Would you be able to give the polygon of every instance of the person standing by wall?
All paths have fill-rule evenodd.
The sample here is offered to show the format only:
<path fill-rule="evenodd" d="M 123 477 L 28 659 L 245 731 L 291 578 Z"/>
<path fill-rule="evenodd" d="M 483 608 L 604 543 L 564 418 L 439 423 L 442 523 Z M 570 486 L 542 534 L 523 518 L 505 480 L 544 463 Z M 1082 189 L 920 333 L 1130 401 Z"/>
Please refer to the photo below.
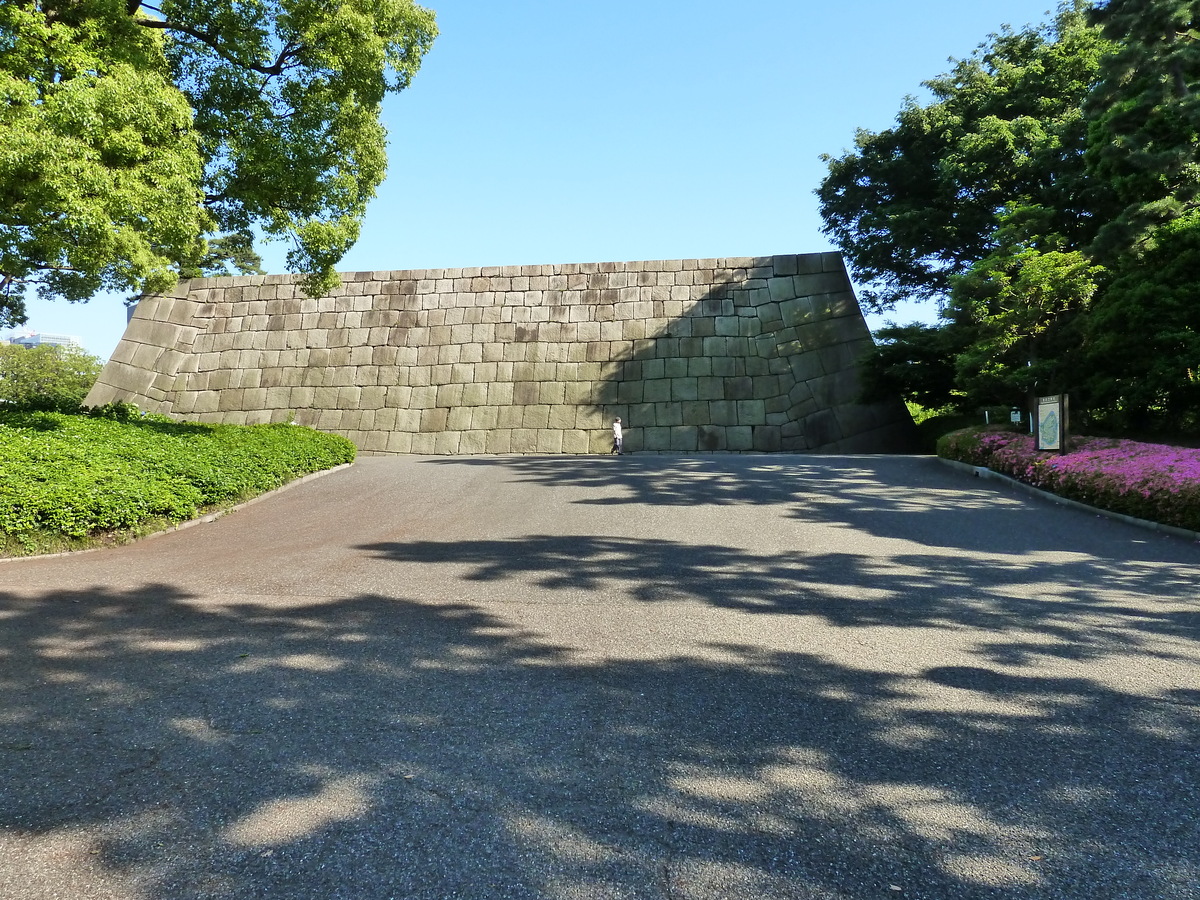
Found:
<path fill-rule="evenodd" d="M 613 436 L 613 445 L 610 453 L 620 455 L 623 449 L 623 432 L 621 419 L 618 417 L 614 419 L 612 426 Z"/>

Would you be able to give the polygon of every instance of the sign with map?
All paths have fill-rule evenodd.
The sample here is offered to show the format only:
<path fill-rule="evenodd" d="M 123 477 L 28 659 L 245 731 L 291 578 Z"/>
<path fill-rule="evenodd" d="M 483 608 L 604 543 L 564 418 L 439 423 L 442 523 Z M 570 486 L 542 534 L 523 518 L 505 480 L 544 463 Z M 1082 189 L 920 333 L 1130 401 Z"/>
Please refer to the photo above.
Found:
<path fill-rule="evenodd" d="M 1038 450 L 1053 450 L 1065 453 L 1067 420 L 1067 394 L 1038 397 L 1036 412 L 1036 442 Z"/>

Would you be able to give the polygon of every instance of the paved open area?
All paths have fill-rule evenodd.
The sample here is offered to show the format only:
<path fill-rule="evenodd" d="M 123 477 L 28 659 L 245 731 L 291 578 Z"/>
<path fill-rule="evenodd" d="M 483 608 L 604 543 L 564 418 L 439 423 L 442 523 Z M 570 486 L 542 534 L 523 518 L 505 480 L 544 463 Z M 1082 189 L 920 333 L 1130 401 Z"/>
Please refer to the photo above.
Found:
<path fill-rule="evenodd" d="M 0 564 L 0 896 L 7 900 L 231 898 L 660 898 L 667 900 L 791 898 L 1200 898 L 1200 546 L 1005 490 L 924 458 L 763 456 L 631 457 L 368 458 L 207 523 L 115 550 Z"/>

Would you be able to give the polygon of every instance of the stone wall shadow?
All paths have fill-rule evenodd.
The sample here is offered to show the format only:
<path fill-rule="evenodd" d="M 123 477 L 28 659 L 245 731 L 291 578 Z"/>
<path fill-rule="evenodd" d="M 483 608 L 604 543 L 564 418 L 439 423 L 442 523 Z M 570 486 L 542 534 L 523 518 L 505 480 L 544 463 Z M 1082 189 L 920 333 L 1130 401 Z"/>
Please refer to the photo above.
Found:
<path fill-rule="evenodd" d="M 607 418 L 622 418 L 628 451 L 715 452 L 912 452 L 916 437 L 909 414 L 898 397 L 889 402 L 860 404 L 860 360 L 874 345 L 839 253 L 749 258 L 698 297 L 688 285 L 652 286 L 644 319 L 626 323 L 625 353 L 605 366 L 605 381 L 598 386 L 593 405 Z M 650 334 L 641 328 L 675 307 L 681 308 L 662 331 Z M 649 279 L 660 273 L 640 273 Z"/>

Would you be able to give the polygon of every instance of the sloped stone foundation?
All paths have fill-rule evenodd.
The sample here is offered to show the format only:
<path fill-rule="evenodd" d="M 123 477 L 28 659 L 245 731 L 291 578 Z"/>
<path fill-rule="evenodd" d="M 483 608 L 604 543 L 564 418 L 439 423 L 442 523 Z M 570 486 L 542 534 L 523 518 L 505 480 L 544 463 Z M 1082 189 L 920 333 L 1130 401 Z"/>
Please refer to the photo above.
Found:
<path fill-rule="evenodd" d="M 610 448 L 612 417 L 624 419 L 627 450 L 690 452 L 753 451 L 887 452 L 906 448 L 913 426 L 901 402 L 859 405 L 856 362 L 873 344 L 838 253 L 763 257 L 349 273 L 334 294 L 318 298 L 304 297 L 294 276 L 254 276 L 184 281 L 173 295 L 142 299 L 121 342 L 86 401 L 90 406 L 120 400 L 182 419 L 240 424 L 291 421 L 346 435 L 363 451 L 434 454 L 503 453 L 596 453 Z"/>

